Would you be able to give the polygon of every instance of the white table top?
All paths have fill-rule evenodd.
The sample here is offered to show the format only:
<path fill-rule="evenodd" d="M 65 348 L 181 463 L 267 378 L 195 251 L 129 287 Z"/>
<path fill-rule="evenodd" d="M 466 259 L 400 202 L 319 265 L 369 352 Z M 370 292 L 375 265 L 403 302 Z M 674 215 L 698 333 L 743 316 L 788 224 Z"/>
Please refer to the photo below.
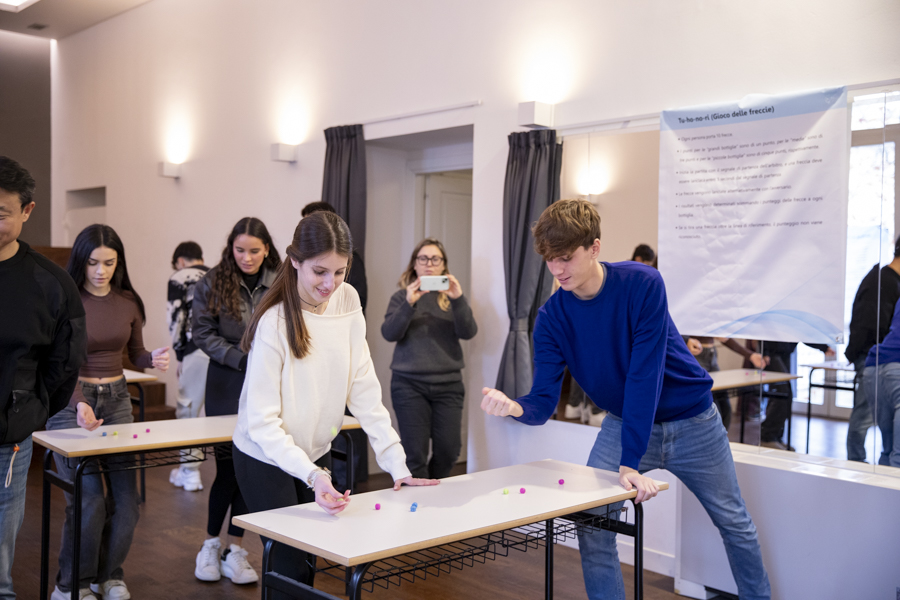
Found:
<path fill-rule="evenodd" d="M 237 415 L 140 422 L 115 425 L 102 425 L 92 432 L 82 428 L 65 429 L 35 432 L 32 437 L 35 442 L 65 457 L 99 456 L 127 452 L 140 452 L 209 444 L 226 443 L 231 441 L 237 420 Z M 344 416 L 343 429 L 360 429 L 359 423 L 354 417 Z"/>
<path fill-rule="evenodd" d="M 159 378 L 153 375 L 132 370 L 126 369 L 122 369 L 127 383 L 140 383 L 157 381 Z"/>
<path fill-rule="evenodd" d="M 404 487 L 396 492 L 391 489 L 353 495 L 348 508 L 333 517 L 314 503 L 305 504 L 235 517 L 233 523 L 248 530 L 346 566 L 352 566 L 417 550 L 529 524 L 635 497 L 635 491 L 627 492 L 618 485 L 618 474 L 555 460 L 545 460 L 443 479 L 439 485 L 430 487 Z M 419 504 L 416 513 L 409 511 L 413 501 Z M 657 480 L 660 489 L 668 489 L 668 484 Z M 375 510 L 375 503 L 380 503 L 381 509 Z"/>
<path fill-rule="evenodd" d="M 855 372 L 855 366 L 849 363 L 837 361 L 826 361 L 821 363 L 804 364 L 799 366 L 814 369 L 820 369 L 840 371 L 846 371 Z"/>
<path fill-rule="evenodd" d="M 720 391 L 752 386 L 763 383 L 767 384 L 776 383 L 800 379 L 800 376 L 789 373 L 784 373 L 768 371 L 761 371 L 750 369 L 732 369 L 709 373 L 713 380 L 712 391 Z"/>

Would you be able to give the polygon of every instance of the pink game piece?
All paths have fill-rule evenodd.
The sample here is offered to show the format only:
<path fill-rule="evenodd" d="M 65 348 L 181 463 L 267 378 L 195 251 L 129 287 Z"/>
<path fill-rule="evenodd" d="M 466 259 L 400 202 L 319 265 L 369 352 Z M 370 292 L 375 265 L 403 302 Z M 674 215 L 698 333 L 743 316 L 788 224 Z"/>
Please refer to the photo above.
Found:
<path fill-rule="evenodd" d="M 375 506 L 375 510 L 379 510 L 381 509 L 381 505 L 378 503 L 376 503 Z"/>
<path fill-rule="evenodd" d="M 565 481 L 564 479 L 560 479 L 558 483 L 560 484 L 558 485 L 562 485 L 566 482 Z"/>
<path fill-rule="evenodd" d="M 146 430 L 146 433 L 150 433 L 150 429 L 148 427 Z"/>
<path fill-rule="evenodd" d="M 520 494 L 524 494 L 526 492 L 525 488 L 520 488 L 519 492 Z"/>
<path fill-rule="evenodd" d="M 133 437 L 135 439 L 139 436 L 136 434 L 134 434 Z"/>

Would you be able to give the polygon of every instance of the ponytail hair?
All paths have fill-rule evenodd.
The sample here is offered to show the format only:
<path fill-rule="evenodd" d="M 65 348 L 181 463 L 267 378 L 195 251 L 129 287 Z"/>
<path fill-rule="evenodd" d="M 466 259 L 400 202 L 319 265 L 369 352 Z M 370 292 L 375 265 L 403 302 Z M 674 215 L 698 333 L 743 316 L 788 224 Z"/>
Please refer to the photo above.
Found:
<path fill-rule="evenodd" d="M 311 352 L 311 340 L 303 319 L 301 302 L 298 290 L 297 271 L 290 260 L 285 260 L 278 268 L 274 282 L 253 313 L 251 320 L 243 335 L 240 346 L 243 352 L 249 353 L 260 318 L 270 309 L 282 303 L 287 333 L 292 355 L 301 360 Z M 291 245 L 286 250 L 287 257 L 299 263 L 326 253 L 333 252 L 348 259 L 348 273 L 352 255 L 352 241 L 349 229 L 345 222 L 335 213 L 320 211 L 303 218 L 295 229 Z"/>

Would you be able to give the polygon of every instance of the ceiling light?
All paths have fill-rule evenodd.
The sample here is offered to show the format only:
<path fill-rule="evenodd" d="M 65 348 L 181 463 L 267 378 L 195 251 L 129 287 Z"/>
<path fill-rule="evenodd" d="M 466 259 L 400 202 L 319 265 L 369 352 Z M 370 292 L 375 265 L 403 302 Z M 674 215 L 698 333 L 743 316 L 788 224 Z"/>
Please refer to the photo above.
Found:
<path fill-rule="evenodd" d="M 0 0 L 0 10 L 17 13 L 36 3 L 39 0 Z"/>

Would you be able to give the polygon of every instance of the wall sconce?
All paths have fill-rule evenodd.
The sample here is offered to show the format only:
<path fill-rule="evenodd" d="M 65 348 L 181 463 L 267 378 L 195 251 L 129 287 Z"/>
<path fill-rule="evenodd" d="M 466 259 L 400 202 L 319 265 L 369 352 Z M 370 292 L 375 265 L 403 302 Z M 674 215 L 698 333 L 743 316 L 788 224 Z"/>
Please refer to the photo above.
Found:
<path fill-rule="evenodd" d="M 298 146 L 280 143 L 276 143 L 271 145 L 271 159 L 274 161 L 280 161 L 292 163 L 297 162 L 297 152 Z"/>
<path fill-rule="evenodd" d="M 535 101 L 520 103 L 518 107 L 518 125 L 530 128 L 548 128 L 553 127 L 554 105 Z"/>
<path fill-rule="evenodd" d="M 163 177 L 167 177 L 176 179 L 180 178 L 181 165 L 180 164 L 164 161 L 159 163 L 159 175 Z"/>

